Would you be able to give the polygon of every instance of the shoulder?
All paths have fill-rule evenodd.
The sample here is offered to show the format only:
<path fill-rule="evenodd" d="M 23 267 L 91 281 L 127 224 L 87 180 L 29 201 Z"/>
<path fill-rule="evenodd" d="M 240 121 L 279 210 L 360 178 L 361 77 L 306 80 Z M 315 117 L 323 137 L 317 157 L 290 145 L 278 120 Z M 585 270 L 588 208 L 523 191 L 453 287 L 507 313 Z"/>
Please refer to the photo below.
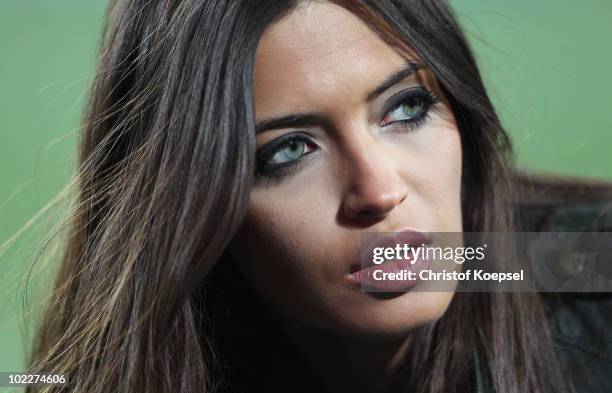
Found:
<path fill-rule="evenodd" d="M 573 383 L 577 393 L 612 392 L 612 292 L 584 293 L 569 293 L 543 293 L 542 295 L 553 341 L 565 373 Z M 612 245 L 612 184 L 607 182 L 524 174 L 515 174 L 515 202 L 518 230 L 524 232 L 550 232 L 561 233 L 598 232 L 597 239 L 605 239 L 605 244 Z M 556 269 L 567 275 L 585 275 L 581 268 L 568 269 L 564 260 L 551 252 L 551 257 L 538 260 L 553 270 L 556 265 L 563 264 L 563 269 Z M 607 266 L 612 266 L 612 259 L 605 261 Z"/>
<path fill-rule="evenodd" d="M 612 391 L 612 293 L 568 293 L 560 294 L 543 295 L 548 318 L 551 334 L 565 373 L 574 384 L 577 393 L 583 393 Z"/>

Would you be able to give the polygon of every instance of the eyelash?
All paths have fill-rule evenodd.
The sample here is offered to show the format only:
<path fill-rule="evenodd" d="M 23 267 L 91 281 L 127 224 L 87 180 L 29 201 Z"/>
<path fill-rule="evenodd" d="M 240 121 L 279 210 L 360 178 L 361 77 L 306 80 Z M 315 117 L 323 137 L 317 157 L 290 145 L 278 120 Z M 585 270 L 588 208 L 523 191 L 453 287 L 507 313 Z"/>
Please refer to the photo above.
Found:
<path fill-rule="evenodd" d="M 304 132 L 294 132 L 282 136 L 261 147 L 256 154 L 256 179 L 261 177 L 272 178 L 279 178 L 288 174 L 302 164 L 307 157 L 318 151 L 318 146 L 313 141 L 311 136 Z M 428 118 L 431 107 L 440 101 L 431 91 L 422 87 L 418 87 L 402 91 L 391 97 L 383 110 L 383 115 L 379 122 L 379 126 L 384 128 L 391 127 L 399 127 L 407 131 L 412 131 L 418 128 L 425 123 Z M 274 164 L 269 163 L 270 159 L 277 153 L 281 151 L 288 146 L 290 142 L 302 142 L 313 149 L 309 152 L 297 159 L 286 163 Z M 421 110 L 418 116 L 408 119 L 394 121 L 386 124 L 382 124 L 384 118 L 394 110 L 407 103 L 416 99 L 421 100 Z"/>
<path fill-rule="evenodd" d="M 286 134 L 272 141 L 258 149 L 256 156 L 256 177 L 262 176 L 271 178 L 276 177 L 282 177 L 297 165 L 303 162 L 306 157 L 318 150 L 318 146 L 312 140 L 311 136 L 303 132 L 293 132 L 295 133 Z M 287 146 L 291 142 L 302 142 L 309 146 L 315 148 L 310 152 L 302 155 L 299 159 L 285 163 L 277 164 L 273 164 L 269 163 L 273 156 Z"/>
<path fill-rule="evenodd" d="M 408 131 L 412 131 L 424 124 L 429 117 L 430 108 L 441 100 L 431 91 L 422 87 L 417 87 L 402 91 L 391 97 L 383 110 L 383 115 L 378 125 L 384 128 L 394 126 L 400 126 Z M 420 112 L 417 116 L 407 119 L 390 122 L 386 124 L 382 123 L 384 118 L 390 113 L 407 103 L 412 102 L 417 99 L 420 100 Z"/>

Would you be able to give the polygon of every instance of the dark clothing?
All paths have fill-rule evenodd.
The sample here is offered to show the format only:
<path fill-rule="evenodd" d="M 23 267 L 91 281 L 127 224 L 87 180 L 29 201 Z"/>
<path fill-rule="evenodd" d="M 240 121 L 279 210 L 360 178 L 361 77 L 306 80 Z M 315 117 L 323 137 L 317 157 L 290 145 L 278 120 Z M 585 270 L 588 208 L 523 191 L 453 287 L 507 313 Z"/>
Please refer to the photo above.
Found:
<path fill-rule="evenodd" d="M 573 383 L 576 393 L 595 393 L 612 392 L 612 293 L 578 293 L 544 294 L 546 311 L 549 317 L 549 324 L 556 349 L 562 364 L 563 370 Z M 609 232 L 612 245 L 612 200 L 603 200 L 576 204 L 560 205 L 547 205 L 533 206 L 522 210 L 521 219 L 525 231 Z M 608 262 L 612 265 L 612 259 Z"/>
<path fill-rule="evenodd" d="M 551 332 L 564 375 L 573 387 L 575 393 L 607 393 L 612 392 L 612 293 L 596 294 L 577 294 L 562 294 L 554 298 L 549 296 L 545 303 L 549 316 L 549 324 Z M 494 389 L 487 377 L 488 373 L 487 367 L 476 353 L 476 393 L 493 393 Z"/>
<path fill-rule="evenodd" d="M 595 393 L 612 392 L 612 293 L 594 294 L 581 294 L 577 293 L 561 295 L 559 306 L 553 313 L 550 319 L 550 326 L 555 345 L 565 373 L 573 383 L 576 393 Z"/>

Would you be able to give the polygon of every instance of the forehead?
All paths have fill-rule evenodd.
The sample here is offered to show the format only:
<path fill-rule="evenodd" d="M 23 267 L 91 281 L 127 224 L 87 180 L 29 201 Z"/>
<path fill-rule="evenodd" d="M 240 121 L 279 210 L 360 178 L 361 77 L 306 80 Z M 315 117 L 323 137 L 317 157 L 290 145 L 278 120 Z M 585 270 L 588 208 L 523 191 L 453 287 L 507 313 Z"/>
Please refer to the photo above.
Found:
<path fill-rule="evenodd" d="M 363 102 L 367 93 L 392 73 L 404 66 L 409 59 L 408 55 L 401 55 L 393 48 L 388 45 L 357 16 L 339 5 L 323 2 L 307 2 L 268 28 L 264 33 L 257 48 L 254 72 L 254 88 L 256 117 L 281 114 L 281 113 L 308 110 L 332 110 L 340 105 L 346 105 L 348 101 Z M 342 97 L 342 102 L 338 102 L 338 97 Z"/>

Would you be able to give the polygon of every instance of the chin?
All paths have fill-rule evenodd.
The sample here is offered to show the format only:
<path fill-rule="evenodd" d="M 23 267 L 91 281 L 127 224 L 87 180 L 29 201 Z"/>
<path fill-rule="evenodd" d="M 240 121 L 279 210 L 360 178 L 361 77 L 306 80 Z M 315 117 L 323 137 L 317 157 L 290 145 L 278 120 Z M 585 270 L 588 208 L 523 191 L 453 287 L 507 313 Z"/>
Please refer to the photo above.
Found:
<path fill-rule="evenodd" d="M 416 328 L 436 321 L 444 315 L 453 297 L 454 292 L 420 292 L 414 291 L 396 294 L 390 293 L 360 293 L 361 301 L 342 308 L 336 315 L 332 323 L 338 331 L 361 339 L 386 340 L 401 338 Z"/>

